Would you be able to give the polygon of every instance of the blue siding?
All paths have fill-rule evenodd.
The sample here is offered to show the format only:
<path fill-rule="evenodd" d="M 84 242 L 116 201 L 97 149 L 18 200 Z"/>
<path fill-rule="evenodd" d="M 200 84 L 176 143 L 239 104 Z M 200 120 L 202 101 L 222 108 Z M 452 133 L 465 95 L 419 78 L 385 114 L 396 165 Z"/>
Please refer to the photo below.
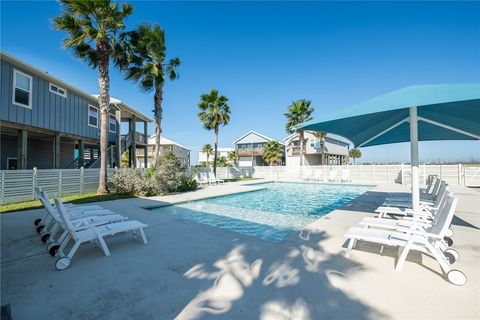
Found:
<path fill-rule="evenodd" d="M 74 93 L 67 89 L 67 99 L 49 91 L 49 80 L 23 69 L 4 60 L 1 60 L 0 115 L 0 119 L 29 126 L 41 128 L 95 139 L 99 139 L 100 133 L 99 129 L 88 125 L 88 105 L 99 106 L 95 99 L 87 99 L 83 96 Z M 25 108 L 12 104 L 13 86 L 13 68 L 32 76 L 32 109 Z M 109 133 L 109 141 L 115 142 L 115 134 Z"/>

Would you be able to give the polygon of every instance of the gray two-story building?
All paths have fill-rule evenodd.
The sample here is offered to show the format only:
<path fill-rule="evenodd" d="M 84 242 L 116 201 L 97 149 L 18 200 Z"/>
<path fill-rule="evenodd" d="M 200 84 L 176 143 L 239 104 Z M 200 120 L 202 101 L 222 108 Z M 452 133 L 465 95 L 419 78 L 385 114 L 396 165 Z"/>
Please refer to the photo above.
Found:
<path fill-rule="evenodd" d="M 0 169 L 30 169 L 34 167 L 41 169 L 62 168 L 77 168 L 81 167 L 92 168 L 99 167 L 100 123 L 100 114 L 97 97 L 86 93 L 51 75 L 10 55 L 1 52 L 0 89 Z M 138 149 L 147 151 L 147 123 L 152 120 L 120 100 L 112 98 L 109 119 L 109 143 L 107 160 L 110 167 L 119 166 L 121 155 L 128 150 L 130 155 L 136 155 Z M 121 122 L 128 122 L 128 132 L 122 136 L 121 131 Z M 131 166 L 136 166 L 136 156 L 130 156 Z M 141 132 L 137 131 L 137 124 L 143 125 Z"/>

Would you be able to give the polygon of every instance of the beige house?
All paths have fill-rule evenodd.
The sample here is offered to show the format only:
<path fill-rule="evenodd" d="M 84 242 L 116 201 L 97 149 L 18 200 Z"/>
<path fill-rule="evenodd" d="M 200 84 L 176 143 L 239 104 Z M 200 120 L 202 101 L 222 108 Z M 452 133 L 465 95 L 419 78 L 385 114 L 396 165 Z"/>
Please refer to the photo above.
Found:
<path fill-rule="evenodd" d="M 180 161 L 186 165 L 190 165 L 190 150 L 187 148 L 165 137 L 161 136 L 160 141 L 160 155 L 164 155 L 168 152 L 172 152 Z M 138 152 L 136 153 L 138 167 L 143 168 L 145 167 L 145 163 L 147 163 L 147 167 L 150 167 L 153 163 L 155 147 L 155 135 L 153 135 L 148 137 L 148 143 L 147 162 L 144 161 L 144 152 Z"/>
<path fill-rule="evenodd" d="M 331 134 L 327 134 L 323 144 L 321 143 L 320 139 L 314 136 L 313 132 L 309 131 L 304 131 L 304 166 L 315 165 L 322 165 L 322 144 L 323 146 L 323 165 L 340 165 L 348 163 L 349 142 L 346 140 L 336 135 Z M 285 138 L 284 140 L 286 151 L 286 166 L 300 166 L 300 140 L 299 133 L 294 133 Z"/>

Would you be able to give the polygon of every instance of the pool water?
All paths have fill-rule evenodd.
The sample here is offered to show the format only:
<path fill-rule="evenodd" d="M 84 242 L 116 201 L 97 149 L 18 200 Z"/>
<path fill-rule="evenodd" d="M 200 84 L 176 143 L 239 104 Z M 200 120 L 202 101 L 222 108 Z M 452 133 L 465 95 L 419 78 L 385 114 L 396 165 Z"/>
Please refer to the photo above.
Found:
<path fill-rule="evenodd" d="M 282 240 L 293 232 L 299 230 L 337 208 L 341 207 L 371 188 L 371 186 L 357 185 L 342 185 L 299 183 L 276 182 L 262 185 L 268 188 L 260 190 L 212 198 L 153 209 L 154 212 L 176 215 L 185 219 L 233 231 L 271 241 L 277 242 Z"/>

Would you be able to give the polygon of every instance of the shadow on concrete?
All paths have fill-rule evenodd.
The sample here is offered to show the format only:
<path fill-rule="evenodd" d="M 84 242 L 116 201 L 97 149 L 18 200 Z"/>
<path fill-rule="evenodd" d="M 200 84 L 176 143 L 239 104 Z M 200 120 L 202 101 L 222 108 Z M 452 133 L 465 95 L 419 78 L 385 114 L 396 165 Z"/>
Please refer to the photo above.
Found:
<path fill-rule="evenodd" d="M 480 228 L 464 220 L 456 215 L 453 217 L 452 224 L 454 225 L 471 228 L 478 230 L 480 230 Z"/>
<path fill-rule="evenodd" d="M 234 245 L 221 257 L 212 263 L 201 263 L 193 265 L 183 276 L 191 281 L 208 283 L 206 288 L 200 291 L 178 314 L 177 319 L 221 318 L 226 319 L 315 319 L 352 318 L 356 319 L 385 318 L 384 315 L 359 301 L 348 296 L 341 290 L 334 286 L 332 282 L 350 277 L 364 267 L 340 255 L 327 253 L 322 247 L 322 243 L 327 237 L 325 232 L 321 231 L 315 233 L 309 232 L 301 234 L 297 243 L 279 247 L 283 250 L 274 249 L 267 251 L 263 251 L 244 243 Z"/>
<path fill-rule="evenodd" d="M 361 212 L 374 213 L 377 208 L 382 205 L 389 193 L 384 192 L 372 191 L 367 191 L 350 202 L 336 210 L 343 210 Z"/>

